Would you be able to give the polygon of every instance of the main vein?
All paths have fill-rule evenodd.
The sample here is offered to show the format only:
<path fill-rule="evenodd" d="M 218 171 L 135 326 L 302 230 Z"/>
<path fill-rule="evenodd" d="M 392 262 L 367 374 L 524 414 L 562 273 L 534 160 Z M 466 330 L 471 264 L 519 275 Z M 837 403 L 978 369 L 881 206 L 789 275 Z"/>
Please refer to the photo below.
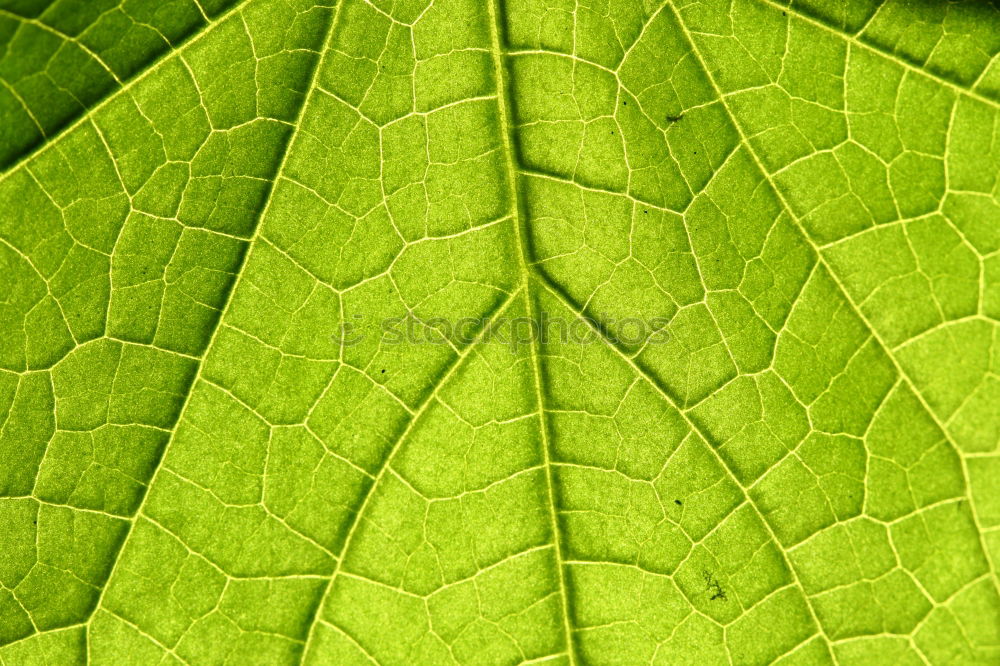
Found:
<path fill-rule="evenodd" d="M 502 148 L 509 190 L 513 199 L 515 230 L 519 250 L 518 259 L 529 321 L 538 322 L 536 302 L 531 295 L 532 272 L 529 268 L 530 258 L 526 209 L 518 185 L 516 144 L 513 133 L 512 103 L 509 77 L 505 59 L 502 16 L 503 12 L 502 0 L 488 0 L 488 9 L 490 16 L 491 48 L 497 91 Z M 551 446 L 542 385 L 542 371 L 539 358 L 538 335 L 533 335 L 529 346 L 536 402 L 539 416 L 539 426 L 542 444 L 550 525 L 553 540 L 562 609 L 564 639 L 570 664 L 576 664 L 568 591 L 561 534 L 556 505 L 555 483 Z"/>

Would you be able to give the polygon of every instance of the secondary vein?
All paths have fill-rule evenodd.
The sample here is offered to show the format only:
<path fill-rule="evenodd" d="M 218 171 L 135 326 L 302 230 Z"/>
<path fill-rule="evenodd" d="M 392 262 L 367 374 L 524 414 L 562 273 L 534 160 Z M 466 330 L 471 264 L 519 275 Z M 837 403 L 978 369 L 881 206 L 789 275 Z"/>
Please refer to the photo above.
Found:
<path fill-rule="evenodd" d="M 259 236 L 262 220 L 267 213 L 273 200 L 273 187 L 260 213 L 256 220 L 253 235 L 248 242 L 241 262 L 235 273 L 236 278 L 228 294 L 205 350 L 200 358 L 197 371 L 191 383 L 163 451 L 148 484 L 115 558 L 87 624 L 87 650 L 89 659 L 90 647 L 90 622 L 100 608 L 105 594 L 110 585 L 123 553 L 146 504 L 154 484 L 162 469 L 171 444 L 175 439 L 178 427 L 191 400 L 196 385 L 201 380 L 206 358 L 211 351 L 218 332 L 240 284 L 247 258 Z M 304 115 L 324 58 L 320 55 L 316 60 L 294 123 L 297 128 Z M 276 182 L 284 170 L 291 145 L 296 135 L 294 131 L 289 134 L 282 150 L 280 161 L 271 182 Z M 325 54 L 325 46 L 332 36 L 338 12 L 329 20 L 320 43 L 323 50 L 321 54 Z M 229 12 L 226 16 L 238 10 L 244 3 L 240 3 Z"/>
<path fill-rule="evenodd" d="M 445 385 L 463 364 L 479 341 L 488 334 L 492 323 L 502 315 L 520 293 L 520 289 L 513 292 L 504 302 L 499 305 L 485 323 L 477 336 L 455 357 L 435 384 L 430 387 L 425 397 L 407 423 L 403 431 L 393 443 L 374 479 L 364 494 L 360 505 L 348 526 L 348 531 L 337 557 L 335 566 L 320 594 L 320 598 L 309 619 L 307 637 L 298 663 L 304 663 L 316 626 L 322 622 L 321 614 L 326 601 L 333 587 L 333 583 L 343 570 L 343 563 L 355 536 L 357 528 L 380 483 L 391 466 L 392 461 L 437 395 L 437 389 Z"/>
<path fill-rule="evenodd" d="M 45 141 L 29 149 L 0 171 L 0 183 L 37 155 L 86 122 L 121 94 L 127 91 L 158 70 L 159 66 L 174 55 L 186 49 L 211 32 L 212 27 L 219 25 L 244 8 L 251 0 L 240 0 L 222 14 L 190 34 L 178 46 L 169 48 L 137 71 L 129 79 L 122 81 L 94 52 L 86 51 L 114 77 L 117 85 L 112 88 L 91 107 L 87 109 L 49 136 L 44 136 Z M 29 114 L 41 132 L 42 128 L 29 110 Z M 33 25 L 37 24 L 20 16 L 19 19 Z"/>
<path fill-rule="evenodd" d="M 925 399 L 910 376 L 901 365 L 875 328 L 853 300 L 837 274 L 828 264 L 821 250 L 812 240 L 780 189 L 765 168 L 756 150 L 736 118 L 709 69 L 690 32 L 676 9 L 671 8 L 677 25 L 681 30 L 704 76 L 720 101 L 730 123 L 738 134 L 750 157 L 805 241 L 814 252 L 817 260 L 842 294 L 851 310 L 865 326 L 891 363 L 900 378 L 906 383 L 929 416 L 941 431 L 944 438 L 953 448 L 961 463 L 964 484 L 972 515 L 979 539 L 979 545 L 992 574 L 993 587 L 1000 592 L 1000 583 L 992 559 L 984 541 L 982 525 L 977 515 L 974 498 L 972 496 L 967 463 L 960 449 Z M 982 96 L 893 58 L 888 58 L 900 65 L 925 75 L 959 91 L 986 102 Z M 872 47 L 837 31 L 814 19 L 808 19 L 861 47 L 881 53 Z M 807 604 L 815 616 L 811 601 L 806 595 Z M 759 0 L 770 6 L 777 7 L 767 0 Z M 789 568 L 797 578 L 797 574 L 789 563 Z"/>

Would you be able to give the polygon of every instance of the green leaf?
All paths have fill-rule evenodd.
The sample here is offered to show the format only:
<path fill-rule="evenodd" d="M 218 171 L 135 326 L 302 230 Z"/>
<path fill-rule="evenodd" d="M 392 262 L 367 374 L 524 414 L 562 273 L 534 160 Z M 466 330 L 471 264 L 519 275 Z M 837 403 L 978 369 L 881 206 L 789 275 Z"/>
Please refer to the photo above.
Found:
<path fill-rule="evenodd" d="M 661 664 L 988 664 L 1000 659 L 1000 8 L 986 1 L 655 0 L 0 0 L 0 663 Z"/>

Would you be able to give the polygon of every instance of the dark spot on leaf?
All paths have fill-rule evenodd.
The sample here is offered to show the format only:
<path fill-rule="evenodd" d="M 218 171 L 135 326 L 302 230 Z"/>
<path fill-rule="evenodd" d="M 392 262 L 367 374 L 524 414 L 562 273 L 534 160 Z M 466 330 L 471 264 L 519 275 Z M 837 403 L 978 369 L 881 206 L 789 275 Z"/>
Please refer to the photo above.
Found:
<path fill-rule="evenodd" d="M 709 595 L 709 600 L 719 600 L 726 601 L 727 599 L 726 593 L 717 579 L 707 570 L 703 570 L 702 575 L 706 585 L 706 589 Z"/>
<path fill-rule="evenodd" d="M 674 503 L 679 506 L 682 505 L 682 501 L 679 499 L 674 499 Z"/>
<path fill-rule="evenodd" d="M 381 372 L 383 374 L 387 371 L 384 369 L 382 369 Z"/>
<path fill-rule="evenodd" d="M 674 116 L 667 116 L 666 119 L 668 122 L 673 123 L 677 122 L 683 119 L 684 115 L 682 112 L 681 114 Z"/>

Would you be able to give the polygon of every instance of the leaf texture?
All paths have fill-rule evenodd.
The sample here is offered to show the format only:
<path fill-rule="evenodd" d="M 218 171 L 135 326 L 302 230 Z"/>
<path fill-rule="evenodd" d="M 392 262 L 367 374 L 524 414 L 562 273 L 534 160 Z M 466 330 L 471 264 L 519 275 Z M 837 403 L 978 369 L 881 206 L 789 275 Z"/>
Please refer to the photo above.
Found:
<path fill-rule="evenodd" d="M 1000 7 L 988 2 L 661 0 L 195 0 L 102 2 L 0 1 L 0 606 L 0 663 L 381 664 L 991 664 L 1000 658 Z M 572 335 L 542 335 L 522 323 L 562 324 Z M 403 341 L 386 322 L 408 322 Z M 659 322 L 632 336 L 635 322 Z"/>

